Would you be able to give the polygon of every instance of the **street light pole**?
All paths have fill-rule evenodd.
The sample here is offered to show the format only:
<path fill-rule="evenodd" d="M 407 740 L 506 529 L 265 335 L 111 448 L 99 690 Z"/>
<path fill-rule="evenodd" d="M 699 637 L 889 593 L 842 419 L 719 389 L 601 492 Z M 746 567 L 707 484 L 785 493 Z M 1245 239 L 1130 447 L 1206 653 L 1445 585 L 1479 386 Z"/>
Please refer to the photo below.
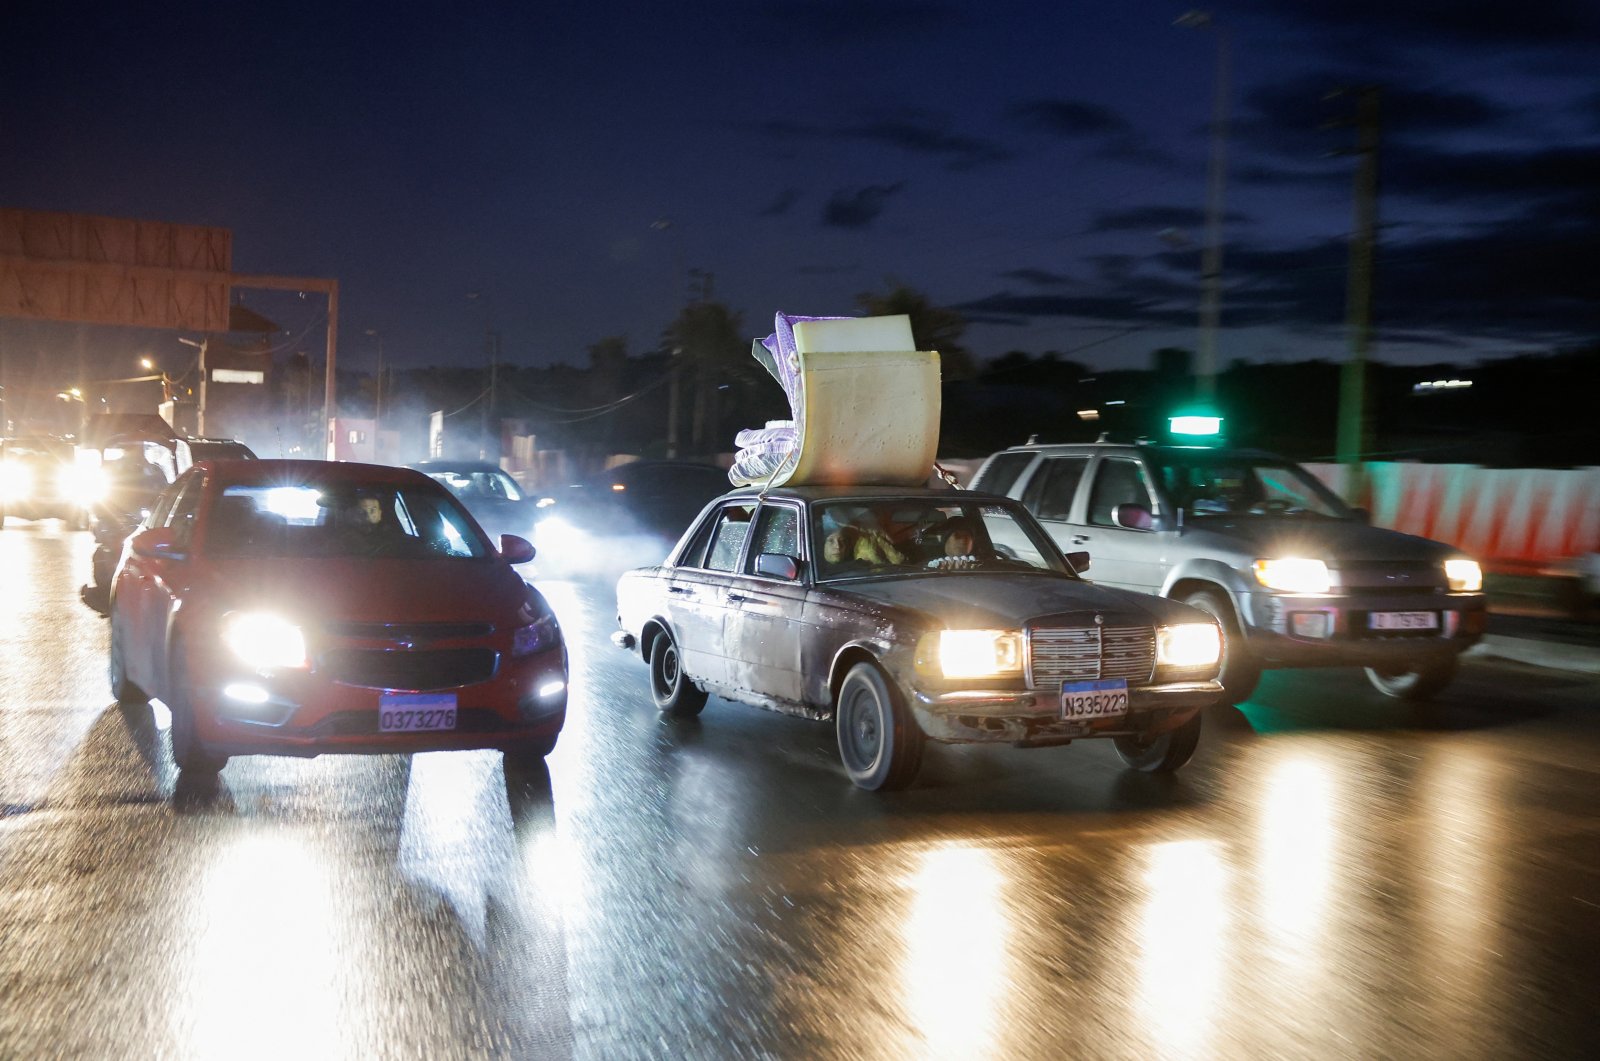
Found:
<path fill-rule="evenodd" d="M 1190 11 L 1175 21 L 1175 25 L 1211 29 L 1217 36 L 1217 62 L 1211 125 L 1211 153 L 1209 162 L 1205 225 L 1205 244 L 1202 255 L 1201 273 L 1202 285 L 1198 378 L 1199 397 L 1207 402 L 1215 399 L 1215 377 L 1217 369 L 1217 335 L 1220 317 L 1223 242 L 1222 236 L 1228 131 L 1231 54 L 1230 38 L 1226 27 L 1219 26 L 1209 12 Z"/>

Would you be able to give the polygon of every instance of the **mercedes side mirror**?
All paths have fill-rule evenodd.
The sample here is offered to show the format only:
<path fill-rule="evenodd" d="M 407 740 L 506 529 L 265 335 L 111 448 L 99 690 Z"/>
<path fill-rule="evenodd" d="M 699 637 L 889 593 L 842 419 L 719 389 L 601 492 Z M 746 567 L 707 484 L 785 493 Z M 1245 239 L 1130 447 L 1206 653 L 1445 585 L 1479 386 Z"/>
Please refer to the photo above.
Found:
<path fill-rule="evenodd" d="M 177 541 L 171 528 L 163 527 L 143 531 L 135 535 L 130 543 L 133 554 L 150 559 L 182 560 L 186 558 L 187 552 Z"/>
<path fill-rule="evenodd" d="M 1072 551 L 1064 554 L 1064 559 L 1076 574 L 1082 575 L 1090 568 L 1090 553 L 1086 551 Z"/>
<path fill-rule="evenodd" d="M 796 581 L 799 577 L 799 563 L 796 557 L 783 554 L 771 553 L 759 553 L 755 561 L 755 574 L 782 579 L 788 581 Z"/>

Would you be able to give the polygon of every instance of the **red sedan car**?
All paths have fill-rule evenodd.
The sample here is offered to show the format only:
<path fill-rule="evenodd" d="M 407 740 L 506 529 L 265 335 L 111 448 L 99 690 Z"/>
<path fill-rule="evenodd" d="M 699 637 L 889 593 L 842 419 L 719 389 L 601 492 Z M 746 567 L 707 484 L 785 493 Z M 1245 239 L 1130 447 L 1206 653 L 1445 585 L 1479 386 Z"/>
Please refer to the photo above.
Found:
<path fill-rule="evenodd" d="M 198 463 L 170 486 L 126 546 L 111 586 L 109 674 L 113 692 L 122 703 L 157 698 L 170 709 L 173 760 L 184 773 L 215 774 L 233 754 L 403 753 L 457 749 L 501 749 L 511 761 L 540 759 L 554 748 L 565 719 L 569 667 L 559 624 L 543 597 L 513 569 L 534 557 L 533 545 L 511 534 L 500 537 L 498 550 L 446 488 L 413 470 L 339 462 L 234 460 Z"/>

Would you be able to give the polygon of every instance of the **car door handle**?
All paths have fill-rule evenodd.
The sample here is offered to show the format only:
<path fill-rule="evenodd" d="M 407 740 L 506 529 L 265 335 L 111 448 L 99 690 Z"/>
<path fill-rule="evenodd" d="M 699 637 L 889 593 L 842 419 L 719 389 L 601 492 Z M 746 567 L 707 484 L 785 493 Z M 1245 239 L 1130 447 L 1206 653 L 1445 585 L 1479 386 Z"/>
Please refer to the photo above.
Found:
<path fill-rule="evenodd" d="M 694 592 L 690 587 L 669 586 L 668 591 L 669 593 L 690 595 Z"/>
<path fill-rule="evenodd" d="M 1092 536 L 1085 534 L 1075 534 L 1071 536 L 1071 542 L 1074 544 L 1082 544 L 1088 542 Z"/>
<path fill-rule="evenodd" d="M 727 598 L 730 602 L 737 603 L 763 603 L 762 598 L 747 596 L 736 593 L 730 593 Z"/>

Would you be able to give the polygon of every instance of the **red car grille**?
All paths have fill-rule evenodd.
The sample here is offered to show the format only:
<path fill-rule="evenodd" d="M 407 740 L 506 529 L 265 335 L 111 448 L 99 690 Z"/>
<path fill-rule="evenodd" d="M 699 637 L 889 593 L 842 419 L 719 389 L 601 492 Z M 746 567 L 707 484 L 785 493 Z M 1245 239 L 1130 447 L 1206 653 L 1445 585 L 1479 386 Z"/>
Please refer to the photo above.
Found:
<path fill-rule="evenodd" d="M 1073 628 L 1030 628 L 1029 633 L 1029 684 L 1037 689 L 1070 681 L 1110 678 L 1122 678 L 1135 682 L 1146 682 L 1152 677 L 1155 660 L 1155 634 L 1151 627 L 1116 628 L 1090 626 Z"/>
<path fill-rule="evenodd" d="M 395 651 L 353 649 L 337 649 L 326 652 L 320 662 L 319 670 L 333 680 L 345 684 L 391 690 L 422 691 L 444 689 L 480 683 L 493 678 L 497 670 L 499 655 L 494 649 L 474 649 Z"/>

